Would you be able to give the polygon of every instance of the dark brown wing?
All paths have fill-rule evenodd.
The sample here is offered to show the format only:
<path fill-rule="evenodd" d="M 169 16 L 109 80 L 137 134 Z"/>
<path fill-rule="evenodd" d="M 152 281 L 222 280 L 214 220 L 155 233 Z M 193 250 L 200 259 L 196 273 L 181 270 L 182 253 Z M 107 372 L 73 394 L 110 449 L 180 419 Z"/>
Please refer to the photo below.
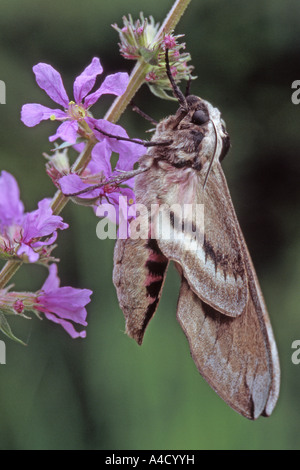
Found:
<path fill-rule="evenodd" d="M 119 239 L 116 243 L 114 255 L 114 265 L 113 280 L 116 288 L 120 306 L 123 311 L 126 321 L 126 333 L 133 338 L 141 345 L 146 327 L 157 309 L 168 265 L 168 259 L 161 252 L 158 247 L 156 240 L 145 240 L 141 239 L 133 240 L 129 238 L 124 240 Z"/>

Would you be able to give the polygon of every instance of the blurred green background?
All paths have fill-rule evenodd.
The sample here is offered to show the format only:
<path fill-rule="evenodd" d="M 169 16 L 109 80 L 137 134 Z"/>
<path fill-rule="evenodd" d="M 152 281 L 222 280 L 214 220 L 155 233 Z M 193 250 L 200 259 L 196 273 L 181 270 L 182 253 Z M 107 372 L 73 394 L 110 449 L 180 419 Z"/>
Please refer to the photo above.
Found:
<path fill-rule="evenodd" d="M 143 346 L 139 347 L 124 334 L 124 321 L 111 280 L 113 241 L 99 241 L 96 236 L 97 220 L 90 209 L 69 205 L 62 214 L 72 228 L 59 235 L 59 245 L 54 254 L 61 259 L 59 270 L 63 285 L 90 288 L 95 292 L 89 310 L 88 334 L 86 340 L 71 340 L 60 327 L 46 321 L 14 321 L 14 331 L 29 344 L 25 348 L 1 336 L 7 346 L 7 365 L 0 366 L 0 449 L 298 449 L 300 442 L 300 367 L 291 362 L 291 343 L 300 337 L 300 242 L 299 237 L 300 107 L 291 103 L 291 83 L 300 78 L 300 0 L 193 0 L 175 32 L 184 34 L 198 78 L 193 84 L 192 92 L 205 98 L 221 109 L 231 136 L 232 148 L 223 165 L 239 219 L 255 263 L 268 306 L 279 349 L 282 371 L 282 383 L 280 399 L 272 417 L 251 422 L 231 410 L 210 388 L 198 373 L 190 356 L 188 344 L 176 320 L 176 306 L 179 284 L 175 269 L 170 269 L 159 310 L 148 328 Z M 67 89 L 71 96 L 73 80 L 96 55 L 100 57 L 106 74 L 122 70 L 130 71 L 134 64 L 119 57 L 117 33 L 109 25 L 121 22 L 122 15 L 131 13 L 135 19 L 141 11 L 162 22 L 173 1 L 71 0 L 46 2 L 35 0 L 0 0 L 0 79 L 5 81 L 7 88 L 6 105 L 0 105 L 0 167 L 14 174 L 19 181 L 22 198 L 28 211 L 36 208 L 38 200 L 55 192 L 44 170 L 43 152 L 50 152 L 49 135 L 54 133 L 55 123 L 43 123 L 32 130 L 23 126 L 19 119 L 22 103 L 37 102 L 52 106 L 51 101 L 35 83 L 31 67 L 40 61 L 50 63 L 61 72 Z M 134 100 L 146 112 L 158 120 L 175 111 L 177 104 L 157 99 L 144 86 Z M 47 273 L 42 267 L 25 266 L 13 280 L 19 290 L 35 290 L 41 287 Z M 132 137 L 147 138 L 148 123 L 128 109 L 120 121 Z M 94 116 L 103 117 L 113 97 L 106 97 L 93 108 Z"/>

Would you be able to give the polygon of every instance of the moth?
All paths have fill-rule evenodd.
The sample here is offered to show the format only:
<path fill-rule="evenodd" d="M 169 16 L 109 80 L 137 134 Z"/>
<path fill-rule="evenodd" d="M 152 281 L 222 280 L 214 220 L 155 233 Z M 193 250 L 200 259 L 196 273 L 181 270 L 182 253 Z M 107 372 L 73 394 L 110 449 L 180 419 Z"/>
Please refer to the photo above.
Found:
<path fill-rule="evenodd" d="M 226 403 L 243 416 L 250 419 L 271 415 L 279 396 L 280 370 L 277 349 L 265 303 L 251 259 L 235 212 L 221 164 L 230 147 L 229 137 L 219 110 L 203 99 L 193 95 L 184 96 L 172 78 L 166 53 L 167 71 L 174 93 L 180 104 L 177 112 L 158 123 L 147 153 L 140 160 L 135 183 L 136 200 L 150 211 L 144 216 L 149 228 L 149 237 L 118 239 L 115 246 L 113 279 L 120 305 L 125 317 L 127 334 L 141 345 L 147 327 L 158 307 L 169 263 L 173 261 L 181 277 L 181 282 L 177 310 L 177 318 L 188 340 L 192 357 L 201 375 Z M 190 228 L 198 228 L 192 219 L 186 231 L 185 224 L 175 223 L 176 215 L 166 209 L 175 203 L 180 206 L 193 203 L 204 205 L 204 232 L 201 237 L 195 237 Z M 162 224 L 169 222 L 172 237 L 164 237 L 158 227 L 158 218 Z M 160 218 L 149 214 L 153 206 L 162 208 Z M 191 239 L 196 245 L 196 249 L 191 250 Z"/>

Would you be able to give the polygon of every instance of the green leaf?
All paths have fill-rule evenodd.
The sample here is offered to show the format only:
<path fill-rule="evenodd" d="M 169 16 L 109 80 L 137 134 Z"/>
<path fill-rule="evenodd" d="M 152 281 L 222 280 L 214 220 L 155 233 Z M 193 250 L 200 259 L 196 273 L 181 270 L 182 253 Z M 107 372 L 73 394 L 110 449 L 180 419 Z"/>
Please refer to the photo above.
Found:
<path fill-rule="evenodd" d="M 20 258 L 18 256 L 14 255 L 12 255 L 8 253 L 1 251 L 0 252 L 0 258 L 1 260 L 10 261 L 20 261 Z"/>
<path fill-rule="evenodd" d="M 26 343 L 25 343 L 14 335 L 7 320 L 5 315 L 2 313 L 0 313 L 0 331 L 12 340 L 17 342 L 25 346 L 26 346 Z"/>
<path fill-rule="evenodd" d="M 67 148 L 73 147 L 75 145 L 68 142 L 63 142 L 63 143 L 57 146 L 56 146 L 54 150 L 57 151 L 63 150 Z M 81 137 L 78 137 L 75 144 L 77 145 L 78 144 L 86 141 L 87 140 Z"/>
<path fill-rule="evenodd" d="M 163 89 L 156 85 L 154 85 L 148 84 L 150 91 L 156 96 L 162 99 L 176 101 L 178 100 L 174 97 L 170 95 Z"/>
<path fill-rule="evenodd" d="M 158 65 L 158 50 L 151 50 L 144 47 L 140 47 L 139 50 L 140 55 L 142 56 L 145 62 L 151 65 L 156 66 Z"/>

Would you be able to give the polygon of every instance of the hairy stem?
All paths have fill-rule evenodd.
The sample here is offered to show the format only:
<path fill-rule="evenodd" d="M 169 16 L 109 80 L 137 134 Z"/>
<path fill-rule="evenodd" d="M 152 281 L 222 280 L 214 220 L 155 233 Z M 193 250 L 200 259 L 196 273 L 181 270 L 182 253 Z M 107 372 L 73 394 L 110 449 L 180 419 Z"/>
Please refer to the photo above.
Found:
<path fill-rule="evenodd" d="M 79 174 L 83 171 L 89 162 L 91 157 L 91 153 L 93 148 L 97 142 L 96 139 L 93 138 L 88 141 L 85 148 L 76 161 L 73 166 L 72 169 L 73 172 Z M 54 215 L 59 215 L 70 199 L 67 197 L 59 190 L 55 195 L 52 201 L 51 206 Z"/>
<path fill-rule="evenodd" d="M 3 289 L 18 270 L 22 264 L 22 262 L 20 261 L 8 261 L 4 266 L 0 273 L 0 290 Z"/>

